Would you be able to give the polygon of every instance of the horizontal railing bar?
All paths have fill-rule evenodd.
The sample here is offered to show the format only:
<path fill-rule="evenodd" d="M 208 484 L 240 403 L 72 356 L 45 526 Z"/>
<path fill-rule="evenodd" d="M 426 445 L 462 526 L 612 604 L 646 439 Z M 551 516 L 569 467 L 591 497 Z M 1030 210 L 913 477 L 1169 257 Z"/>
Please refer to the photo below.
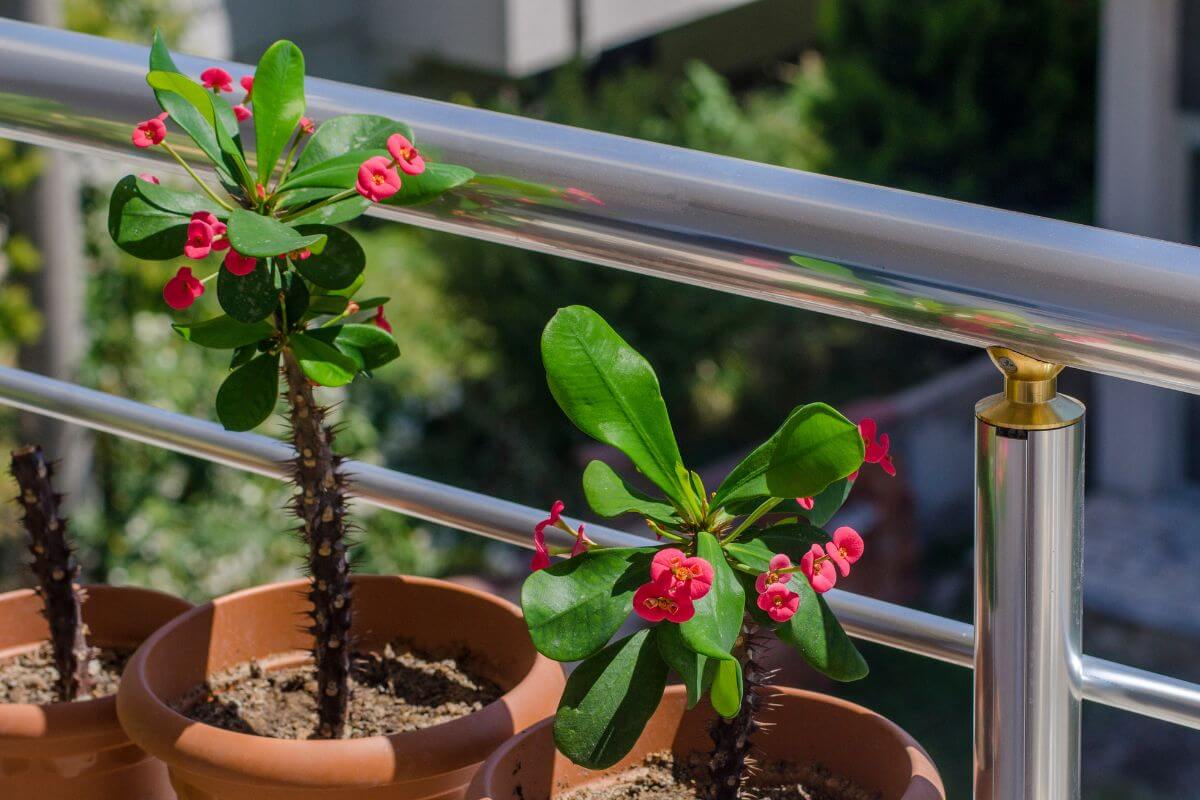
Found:
<path fill-rule="evenodd" d="M 261 435 L 228 432 L 219 425 L 17 369 L 0 367 L 0 403 L 269 477 L 287 481 L 286 461 L 293 455 L 286 443 Z M 354 495 L 364 503 L 524 547 L 531 546 L 530 532 L 545 511 L 361 462 L 347 461 L 345 467 L 354 480 Z M 973 625 L 836 589 L 825 595 L 851 636 L 962 666 L 972 667 L 974 646 Z M 1194 684 L 1096 658 L 1084 656 L 1083 697 L 1097 702 L 1200 730 L 1200 684 Z M 638 546 L 650 542 L 644 537 L 588 522 L 588 536 L 603 545 Z M 553 528 L 546 531 L 556 545 L 570 544 L 564 533 Z"/>
<path fill-rule="evenodd" d="M 1196 393 L 1200 385 L 1200 250 L 1192 247 L 931 197 L 319 79 L 308 79 L 309 114 L 316 119 L 353 112 L 382 114 L 412 124 L 426 150 L 440 158 L 464 164 L 489 177 L 437 203 L 405 209 L 377 205 L 370 213 L 414 224 L 975 345 L 1004 344 L 1047 360 Z M 130 125 L 157 112 L 144 79 L 148 51 L 143 47 L 2 19 L 0 33 L 0 135 L 70 149 L 131 156 Z M 179 67 L 193 75 L 212 62 L 180 56 Z M 236 75 L 252 71 L 245 65 L 224 63 Z M 792 263 L 793 254 L 831 262 Z"/>

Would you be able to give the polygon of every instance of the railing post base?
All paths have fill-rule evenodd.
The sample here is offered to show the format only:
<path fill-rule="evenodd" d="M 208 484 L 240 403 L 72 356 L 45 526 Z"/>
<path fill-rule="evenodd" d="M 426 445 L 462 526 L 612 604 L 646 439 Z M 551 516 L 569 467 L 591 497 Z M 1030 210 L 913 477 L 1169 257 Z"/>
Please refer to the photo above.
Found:
<path fill-rule="evenodd" d="M 1056 377 L 1063 367 L 1034 359 L 1005 348 L 989 348 L 989 355 L 1005 375 L 1005 392 L 981 400 L 976 407 L 976 513 L 974 797 L 978 800 L 1074 800 L 1079 797 L 1079 751 L 1081 682 L 1081 590 L 1084 405 L 1056 392 Z"/>

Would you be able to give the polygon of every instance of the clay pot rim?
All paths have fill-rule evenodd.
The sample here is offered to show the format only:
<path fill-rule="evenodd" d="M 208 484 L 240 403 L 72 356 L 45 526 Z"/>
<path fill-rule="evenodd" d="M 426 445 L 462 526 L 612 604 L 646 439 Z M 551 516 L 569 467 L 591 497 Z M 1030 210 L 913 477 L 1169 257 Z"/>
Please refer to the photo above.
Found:
<path fill-rule="evenodd" d="M 921 745 L 901 727 L 888 718 L 859 704 L 819 692 L 789 687 L 772 685 L 772 691 L 804 701 L 829 705 L 875 718 L 902 744 L 909 759 L 912 779 L 924 778 L 934 787 L 942 786 L 939 774 L 932 760 Z M 475 800 L 494 797 L 490 789 L 495 784 L 494 777 L 509 754 L 527 739 L 538 734 L 554 724 L 554 716 L 550 716 L 518 733 L 496 749 L 480 767 L 466 795 L 468 800 Z M 664 697 L 686 695 L 686 687 L 678 683 L 666 686 Z M 597 781 L 605 774 L 605 770 L 597 770 L 596 776 Z M 907 793 L 902 800 L 907 800 L 911 795 Z M 923 793 L 917 796 L 924 799 L 927 794 Z"/>
<path fill-rule="evenodd" d="M 68 702 L 58 701 L 44 704 L 24 703 L 0 703 L 0 744 L 32 741 L 64 743 L 74 740 L 86 740 L 90 743 L 110 739 L 115 743 L 126 740 L 116 714 L 116 694 L 100 698 Z M 148 601 L 187 604 L 182 599 L 158 590 L 134 586 L 117 586 L 105 584 L 85 584 L 84 588 L 90 595 L 115 594 L 140 595 Z M 23 588 L 0 594 L 0 605 L 8 600 L 21 599 L 36 595 L 35 589 Z"/>
<path fill-rule="evenodd" d="M 307 590 L 308 579 L 302 578 L 253 587 L 220 597 L 176 617 L 145 640 L 126 667 L 116 711 L 136 744 L 174 767 L 222 779 L 254 783 L 264 782 L 294 787 L 369 787 L 396 778 L 364 768 L 365 762 L 383 768 L 392 766 L 397 754 L 447 751 L 462 763 L 447 765 L 444 757 L 432 772 L 443 772 L 476 764 L 478 757 L 463 759 L 492 729 L 511 726 L 510 706 L 539 690 L 539 685 L 561 673 L 561 667 L 529 647 L 534 660 L 525 675 L 499 698 L 477 712 L 433 726 L 386 735 L 331 740 L 283 739 L 231 731 L 189 719 L 175 711 L 149 688 L 145 666 L 151 652 L 185 622 L 210 612 L 217 603 L 229 603 L 275 592 Z M 498 607 L 523 623 L 520 607 L 502 598 L 467 586 L 432 578 L 398 575 L 353 575 L 353 582 L 397 581 L 437 590 L 458 592 Z"/>

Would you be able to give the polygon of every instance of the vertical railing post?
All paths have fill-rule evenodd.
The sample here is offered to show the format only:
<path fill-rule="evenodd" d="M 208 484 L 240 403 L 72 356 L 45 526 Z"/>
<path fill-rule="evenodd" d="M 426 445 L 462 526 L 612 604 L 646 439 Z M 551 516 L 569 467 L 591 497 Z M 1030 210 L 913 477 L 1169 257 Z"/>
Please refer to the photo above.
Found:
<path fill-rule="evenodd" d="M 1079 756 L 1081 673 L 1081 595 L 1084 405 L 1055 391 L 1061 366 L 1042 362 L 1005 348 L 993 347 L 988 352 L 1005 376 L 1005 392 L 981 400 L 976 407 L 976 513 L 974 792 L 975 800 L 1076 800 L 1079 796 Z"/>

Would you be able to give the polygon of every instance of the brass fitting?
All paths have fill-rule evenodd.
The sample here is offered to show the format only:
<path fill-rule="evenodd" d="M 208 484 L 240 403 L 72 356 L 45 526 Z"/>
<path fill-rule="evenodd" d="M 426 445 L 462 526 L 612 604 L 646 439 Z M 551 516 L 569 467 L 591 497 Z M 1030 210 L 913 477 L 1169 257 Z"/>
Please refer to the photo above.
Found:
<path fill-rule="evenodd" d="M 1047 430 L 1073 425 L 1083 417 L 1085 408 L 1079 400 L 1057 393 L 1057 377 L 1064 365 L 1045 362 L 1005 347 L 993 346 L 986 351 L 1004 376 L 1004 392 L 982 399 L 976 406 L 976 417 L 993 426 L 1015 430 Z"/>

